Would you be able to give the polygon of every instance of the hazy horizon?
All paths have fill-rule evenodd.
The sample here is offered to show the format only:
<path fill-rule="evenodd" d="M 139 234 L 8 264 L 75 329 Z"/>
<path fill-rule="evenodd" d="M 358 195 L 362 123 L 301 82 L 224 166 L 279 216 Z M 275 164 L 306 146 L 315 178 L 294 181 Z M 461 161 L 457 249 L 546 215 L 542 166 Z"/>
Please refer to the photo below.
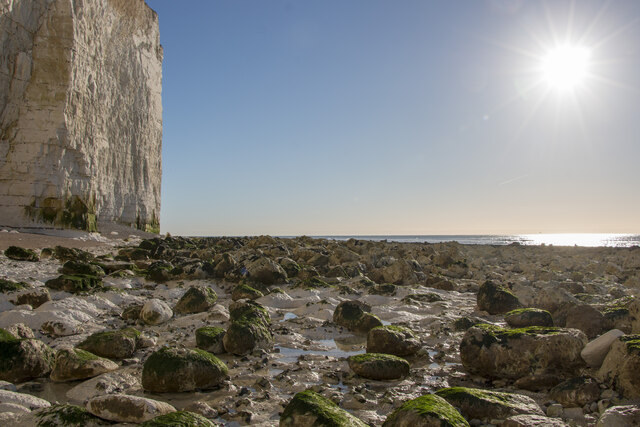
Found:
<path fill-rule="evenodd" d="M 307 2 L 245 0 L 183 3 L 167 0 L 146 0 L 159 15 L 164 57 L 163 95 L 164 119 L 161 230 L 176 235 L 474 235 L 556 233 L 640 233 L 640 167 L 640 1 L 513 1 L 441 2 L 368 0 Z"/>

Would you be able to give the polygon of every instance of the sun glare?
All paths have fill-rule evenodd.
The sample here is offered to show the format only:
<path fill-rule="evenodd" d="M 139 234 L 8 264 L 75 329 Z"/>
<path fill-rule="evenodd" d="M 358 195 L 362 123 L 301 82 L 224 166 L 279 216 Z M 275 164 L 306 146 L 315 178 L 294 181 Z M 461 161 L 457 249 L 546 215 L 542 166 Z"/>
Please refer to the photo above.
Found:
<path fill-rule="evenodd" d="M 542 71 L 545 81 L 554 88 L 561 91 L 566 91 L 571 90 L 583 84 L 588 74 L 590 51 L 586 48 L 579 46 L 565 45 L 552 50 L 543 58 L 542 67 Z"/>

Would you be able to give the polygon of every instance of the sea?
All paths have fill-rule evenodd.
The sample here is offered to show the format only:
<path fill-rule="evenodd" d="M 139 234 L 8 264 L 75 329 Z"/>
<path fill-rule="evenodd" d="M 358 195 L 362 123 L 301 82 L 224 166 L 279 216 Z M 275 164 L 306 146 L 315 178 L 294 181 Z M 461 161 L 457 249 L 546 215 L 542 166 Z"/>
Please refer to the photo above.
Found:
<path fill-rule="evenodd" d="M 320 238 L 339 240 L 358 239 L 362 240 L 413 243 L 440 243 L 453 241 L 463 244 L 494 245 L 507 245 L 511 244 L 530 245 L 563 246 L 596 247 L 640 247 L 640 234 L 616 234 L 594 233 L 540 233 L 535 234 L 489 235 L 406 235 L 332 236 L 313 236 Z"/>

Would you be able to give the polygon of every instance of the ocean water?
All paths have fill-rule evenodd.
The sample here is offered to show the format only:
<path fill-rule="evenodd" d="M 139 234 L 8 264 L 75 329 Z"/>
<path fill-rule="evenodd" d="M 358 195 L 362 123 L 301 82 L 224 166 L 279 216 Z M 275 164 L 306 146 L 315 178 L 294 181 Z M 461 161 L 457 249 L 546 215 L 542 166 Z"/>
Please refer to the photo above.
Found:
<path fill-rule="evenodd" d="M 503 235 L 419 235 L 339 236 L 314 236 L 328 239 L 345 240 L 352 238 L 363 240 L 380 241 L 388 241 L 408 243 L 440 243 L 453 241 L 463 244 L 506 245 L 515 243 L 523 245 L 542 245 L 596 247 L 627 247 L 640 246 L 640 234 L 618 234 L 558 233 L 556 234 L 525 234 Z"/>

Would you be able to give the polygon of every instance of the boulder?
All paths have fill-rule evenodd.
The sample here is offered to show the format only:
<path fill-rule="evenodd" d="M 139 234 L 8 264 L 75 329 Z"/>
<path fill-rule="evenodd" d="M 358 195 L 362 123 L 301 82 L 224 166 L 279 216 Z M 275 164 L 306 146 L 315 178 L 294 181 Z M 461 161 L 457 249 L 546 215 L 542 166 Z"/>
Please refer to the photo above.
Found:
<path fill-rule="evenodd" d="M 87 410 L 92 414 L 100 418 L 112 421 L 124 423 L 134 423 L 138 424 L 152 419 L 160 415 L 171 413 L 177 411 L 174 407 L 167 403 L 147 398 L 122 394 L 114 394 L 95 397 L 89 400 L 86 405 Z"/>
<path fill-rule="evenodd" d="M 16 246 L 9 246 L 4 252 L 5 256 L 10 259 L 18 261 L 26 261 L 35 262 L 39 261 L 39 257 L 37 253 L 33 250 L 20 247 Z"/>
<path fill-rule="evenodd" d="M 159 416 L 151 420 L 140 424 L 140 427 L 172 427 L 176 426 L 195 427 L 214 427 L 218 426 L 203 416 L 193 412 L 185 411 L 179 411 Z"/>
<path fill-rule="evenodd" d="M 521 307 L 522 305 L 516 296 L 506 287 L 491 281 L 486 281 L 479 288 L 477 296 L 477 302 L 478 308 L 491 314 L 502 314 Z"/>
<path fill-rule="evenodd" d="M 205 312 L 215 305 L 217 298 L 217 294 L 212 288 L 205 286 L 191 286 L 179 300 L 174 308 L 175 313 L 185 314 Z"/>
<path fill-rule="evenodd" d="M 152 392 L 181 392 L 199 389 L 209 389 L 219 386 L 227 377 L 228 369 L 225 364 L 212 354 L 200 349 L 191 350 L 166 347 L 151 354 L 144 364 L 142 374 L 142 385 L 145 390 Z"/>
<path fill-rule="evenodd" d="M 226 274 L 230 273 L 237 268 L 237 262 L 235 258 L 231 254 L 227 253 L 217 254 L 214 259 L 215 266 L 213 270 L 213 276 L 217 278 L 224 278 Z"/>
<path fill-rule="evenodd" d="M 99 357 L 89 352 L 80 349 L 64 348 L 57 351 L 53 368 L 50 377 L 55 382 L 65 382 L 91 378 L 104 373 L 118 369 L 119 365 L 108 359 Z"/>
<path fill-rule="evenodd" d="M 613 343 L 610 350 L 598 372 L 598 378 L 603 382 L 612 386 L 626 398 L 634 399 L 640 397 L 640 377 L 637 372 L 640 372 L 640 335 L 626 335 L 618 337 Z"/>
<path fill-rule="evenodd" d="M 548 395 L 550 399 L 554 400 L 559 403 L 564 407 L 580 407 L 598 400 L 601 392 L 599 385 L 593 378 L 585 376 L 581 376 L 564 381 L 551 389 Z"/>
<path fill-rule="evenodd" d="M 597 422 L 596 427 L 631 427 L 640 426 L 640 407 L 637 405 L 627 405 L 623 406 L 614 406 L 607 409 L 602 413 Z"/>
<path fill-rule="evenodd" d="M 261 257 L 245 265 L 246 273 L 250 281 L 257 284 L 269 286 L 274 284 L 286 282 L 287 278 L 287 275 L 283 268 L 276 262 L 266 257 Z"/>
<path fill-rule="evenodd" d="M 52 349 L 43 342 L 35 339 L 18 339 L 5 330 L 0 328 L 0 380 L 8 381 L 14 383 L 18 383 L 41 377 L 48 375 L 51 370 L 54 359 L 54 353 Z"/>
<path fill-rule="evenodd" d="M 137 347 L 137 341 L 140 336 L 140 332 L 133 328 L 126 328 L 119 330 L 98 332 L 91 335 L 76 346 L 79 348 L 85 350 L 98 356 L 113 359 L 122 359 L 132 357 Z"/>
<path fill-rule="evenodd" d="M 20 393 L 7 390 L 0 390 L 0 403 L 5 404 L 14 404 L 22 406 L 27 408 L 31 410 L 48 407 L 51 405 L 48 401 L 28 394 Z"/>
<path fill-rule="evenodd" d="M 268 313 L 260 303 L 250 301 L 238 301 L 231 304 L 229 308 L 231 324 L 223 338 L 223 342 L 224 348 L 227 352 L 240 355 L 248 353 L 256 349 L 263 349 L 270 348 L 273 343 L 273 338 L 269 329 L 270 317 Z"/>
<path fill-rule="evenodd" d="M 0 403 L 0 414 L 3 413 L 11 413 L 18 414 L 27 413 L 31 413 L 30 409 L 21 405 L 13 403 Z"/>
<path fill-rule="evenodd" d="M 624 333 L 617 329 L 613 329 L 588 343 L 581 352 L 581 356 L 588 366 L 594 368 L 598 368 L 601 366 L 613 343 L 617 338 L 624 335 Z"/>
<path fill-rule="evenodd" d="M 414 354 L 421 348 L 420 341 L 410 329 L 404 327 L 388 325 L 386 326 L 379 326 L 372 329 L 368 332 L 367 339 L 367 352 L 374 353 L 380 353 L 389 354 L 397 356 L 409 356 Z"/>
<path fill-rule="evenodd" d="M 75 276 L 76 275 L 88 276 L 101 277 L 105 276 L 105 272 L 99 265 L 79 260 L 71 260 L 64 263 L 60 270 L 62 274 Z"/>
<path fill-rule="evenodd" d="M 21 305 L 26 304 L 30 305 L 34 309 L 51 300 L 51 296 L 47 288 L 39 288 L 23 292 L 17 295 L 13 301 L 14 305 Z"/>
<path fill-rule="evenodd" d="M 505 320 L 508 325 L 515 328 L 534 326 L 550 327 L 554 326 L 553 320 L 551 314 L 545 310 L 534 308 L 523 308 L 510 311 L 505 314 Z"/>
<path fill-rule="evenodd" d="M 78 293 L 90 291 L 99 287 L 103 284 L 100 278 L 93 276 L 71 275 L 62 275 L 54 279 L 51 279 L 45 282 L 45 285 L 53 290 L 64 291 L 71 293 Z"/>
<path fill-rule="evenodd" d="M 70 426 L 84 427 L 107 426 L 113 424 L 95 416 L 82 407 L 68 404 L 58 404 L 37 410 L 32 413 L 34 425 L 45 427 L 65 427 Z"/>
<path fill-rule="evenodd" d="M 5 293 L 10 293 L 18 291 L 29 288 L 30 286 L 27 282 L 16 282 L 11 280 L 5 279 L 0 279 L 0 292 Z"/>
<path fill-rule="evenodd" d="M 586 334 L 588 339 L 593 339 L 603 333 L 603 331 L 607 330 L 609 323 L 603 314 L 598 310 L 587 304 L 573 306 L 566 311 L 566 318 L 565 327 L 570 328 L 578 329 L 582 331 Z"/>
<path fill-rule="evenodd" d="M 503 427 L 569 427 L 566 423 L 560 419 L 537 415 L 529 415 L 524 414 L 520 415 L 515 415 L 507 418 L 501 425 Z"/>
<path fill-rule="evenodd" d="M 154 298 L 146 302 L 143 306 L 140 313 L 140 320 L 141 320 L 148 325 L 158 325 L 164 323 L 172 318 L 173 314 L 172 309 L 168 305 L 168 304 L 158 299 Z"/>
<path fill-rule="evenodd" d="M 406 402 L 388 416 L 383 424 L 383 427 L 409 427 L 413 426 L 418 427 L 469 427 L 469 424 L 457 410 L 443 398 L 434 394 L 428 394 Z"/>
<path fill-rule="evenodd" d="M 121 370 L 117 370 L 103 374 L 82 382 L 71 389 L 65 395 L 70 401 L 82 403 L 93 397 L 109 394 L 120 393 L 125 393 L 131 390 L 132 392 L 141 389 L 140 383 L 139 374 L 133 375 L 127 372 Z"/>
<path fill-rule="evenodd" d="M 370 313 L 371 308 L 368 304 L 354 300 L 352 301 L 344 301 L 338 304 L 333 315 L 333 322 L 354 332 L 363 333 L 367 333 L 375 327 L 383 325 L 380 319 L 374 315 Z"/>
<path fill-rule="evenodd" d="M 579 354 L 588 340 L 582 331 L 572 329 L 533 327 L 514 329 L 506 329 L 493 325 L 481 324 L 468 329 L 464 334 L 460 347 L 460 354 L 464 367 L 471 373 L 491 378 L 502 378 L 515 380 L 534 375 L 555 375 L 560 379 L 573 377 L 578 374 L 584 363 Z"/>
<path fill-rule="evenodd" d="M 224 329 L 217 327 L 203 327 L 195 330 L 196 341 L 196 346 L 201 349 L 214 354 L 221 354 L 225 352 L 223 339 L 226 333 Z"/>
<path fill-rule="evenodd" d="M 388 354 L 370 353 L 355 355 L 348 358 L 349 367 L 357 374 L 362 377 L 375 380 L 393 380 L 402 378 L 408 375 L 410 370 L 410 365 L 405 359 Z"/>
<path fill-rule="evenodd" d="M 6 330 L 8 332 L 16 338 L 19 339 L 34 339 L 35 337 L 33 330 L 27 325 L 23 323 L 16 323 L 9 326 Z"/>
<path fill-rule="evenodd" d="M 525 395 L 462 387 L 453 387 L 438 390 L 436 394 L 444 399 L 450 404 L 459 410 L 462 415 L 467 419 L 478 419 L 488 421 L 495 419 L 504 419 L 512 415 L 527 414 L 544 416 L 544 413 L 537 403 L 531 398 Z"/>
<path fill-rule="evenodd" d="M 244 284 L 241 284 L 234 287 L 231 296 L 232 301 L 237 301 L 242 299 L 255 300 L 264 296 L 264 294 L 258 290 L 248 285 Z"/>
<path fill-rule="evenodd" d="M 283 410 L 278 426 L 283 427 L 324 426 L 341 427 L 366 427 L 367 424 L 339 407 L 330 400 L 311 390 L 307 390 L 296 394 Z"/>

